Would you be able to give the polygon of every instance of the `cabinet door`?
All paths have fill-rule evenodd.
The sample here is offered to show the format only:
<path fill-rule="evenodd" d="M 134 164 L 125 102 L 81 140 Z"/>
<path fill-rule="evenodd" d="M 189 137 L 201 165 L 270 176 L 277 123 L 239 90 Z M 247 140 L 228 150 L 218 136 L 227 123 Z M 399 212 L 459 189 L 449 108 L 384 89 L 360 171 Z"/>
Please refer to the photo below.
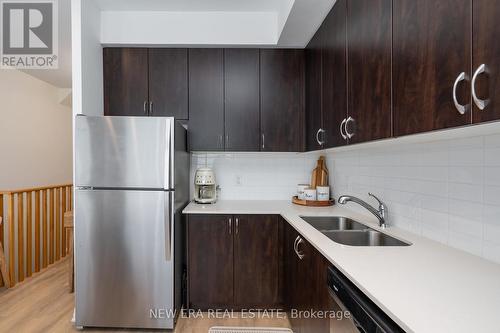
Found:
<path fill-rule="evenodd" d="M 235 306 L 238 308 L 246 308 L 250 307 L 267 308 L 278 305 L 280 300 L 279 289 L 279 270 L 280 262 L 278 217 L 271 215 L 234 215 L 235 226 L 234 255 L 235 253 L 234 270 Z"/>
<path fill-rule="evenodd" d="M 104 98 L 104 115 L 113 116 L 147 116 L 148 90 L 148 50 L 144 48 L 103 48 Z"/>
<path fill-rule="evenodd" d="M 189 215 L 188 220 L 188 264 L 189 268 L 188 273 L 188 295 L 190 308 L 196 309 L 221 308 L 225 309 L 228 305 L 233 304 L 233 234 L 232 226 L 230 222 L 231 216 L 221 215 Z"/>
<path fill-rule="evenodd" d="M 498 1 L 484 0 L 474 0 L 473 3 L 473 62 L 473 69 L 478 72 L 475 87 L 474 87 L 478 101 L 473 108 L 473 121 L 476 123 L 500 119 L 500 26 L 497 21 L 500 16 L 500 6 Z M 479 67 L 484 64 L 485 72 L 480 74 Z M 477 105 L 481 106 L 481 101 L 485 102 L 485 107 L 481 110 Z"/>
<path fill-rule="evenodd" d="M 232 151 L 259 151 L 260 147 L 259 98 L 259 49 L 224 49 L 224 75 L 225 103 L 224 107 L 225 117 L 225 149 Z"/>
<path fill-rule="evenodd" d="M 323 36 L 323 24 L 318 30 L 309 43 L 305 51 L 305 59 L 306 77 L 305 81 L 306 99 L 306 149 L 309 151 L 321 149 L 323 148 L 324 132 L 319 133 L 323 126 L 322 111 L 322 58 Z"/>
<path fill-rule="evenodd" d="M 287 306 L 287 310 L 297 310 L 299 307 L 299 293 L 298 295 L 299 285 L 298 275 L 299 269 L 299 261 L 294 248 L 295 242 L 298 234 L 293 227 L 286 222 L 285 222 L 285 242 L 284 246 L 285 266 L 284 270 L 285 274 L 285 292 L 284 299 Z M 291 316 L 290 315 L 289 319 L 295 331 L 300 325 L 299 319 Z"/>
<path fill-rule="evenodd" d="M 326 18 L 323 24 L 324 28 L 324 41 L 322 55 L 323 63 L 322 75 L 323 127 L 325 131 L 324 139 L 326 148 L 341 146 L 347 143 L 346 139 L 341 135 L 340 128 L 341 123 L 347 116 L 347 58 L 346 49 L 347 45 L 346 36 L 346 0 L 338 0 Z"/>
<path fill-rule="evenodd" d="M 151 105 L 150 112 L 150 116 L 166 116 L 184 120 L 188 120 L 188 60 L 187 49 L 155 48 L 157 49 L 149 49 L 149 98 Z"/>
<path fill-rule="evenodd" d="M 223 96 L 224 92 L 223 75 L 223 49 L 189 49 L 189 143 L 190 150 L 207 151 L 219 151 L 224 149 L 224 104 Z"/>
<path fill-rule="evenodd" d="M 295 49 L 262 49 L 260 53 L 261 57 L 260 74 L 261 116 L 261 151 L 303 151 L 305 146 L 304 138 L 305 134 L 305 97 L 304 83 L 305 76 L 304 51 Z"/>
<path fill-rule="evenodd" d="M 458 112 L 453 100 L 453 84 L 463 71 L 470 79 L 471 57 L 471 0 L 441 0 L 437 2 L 432 0 L 394 0 L 393 41 L 394 135 L 398 136 L 469 124 L 471 120 L 470 108 L 463 115 Z M 470 106 L 469 83 L 463 81 L 457 85 L 457 101 L 461 104 Z"/>
<path fill-rule="evenodd" d="M 349 141 L 355 143 L 391 137 L 391 117 L 392 113 L 391 104 L 391 53 L 392 31 L 392 0 L 347 0 L 348 44 L 348 112 L 351 119 L 346 124 L 347 131 L 354 135 Z"/>

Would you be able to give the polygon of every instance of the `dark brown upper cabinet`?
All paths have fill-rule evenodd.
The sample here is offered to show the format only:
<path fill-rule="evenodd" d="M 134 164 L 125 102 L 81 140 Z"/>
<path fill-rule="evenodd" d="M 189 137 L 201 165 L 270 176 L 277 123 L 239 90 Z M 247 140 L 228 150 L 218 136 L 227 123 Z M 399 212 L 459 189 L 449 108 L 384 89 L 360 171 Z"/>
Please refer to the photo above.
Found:
<path fill-rule="evenodd" d="M 322 68 L 322 117 L 323 121 L 322 128 L 325 131 L 321 137 L 325 148 L 335 147 L 344 145 L 348 142 L 341 134 L 340 129 L 340 125 L 347 116 L 347 42 L 346 35 L 347 21 L 346 23 L 347 0 L 338 0 L 326 18 L 323 24 L 323 31 Z"/>
<path fill-rule="evenodd" d="M 234 257 L 233 246 L 233 233 L 232 216 L 224 215 L 189 215 L 188 220 L 188 265 L 189 269 L 188 276 L 188 285 L 189 307 L 206 310 L 210 308 L 224 308 L 233 303 L 233 288 L 234 268 L 233 261 Z"/>
<path fill-rule="evenodd" d="M 305 53 L 305 65 L 306 77 L 305 81 L 306 101 L 306 148 L 308 151 L 321 149 L 324 148 L 324 138 L 325 132 L 323 128 L 323 116 L 322 93 L 322 70 L 323 26 L 321 26 L 308 44 Z"/>
<path fill-rule="evenodd" d="M 303 151 L 305 146 L 305 71 L 304 50 L 294 49 L 260 49 L 260 82 L 261 124 L 261 151 Z"/>
<path fill-rule="evenodd" d="M 473 106 L 473 122 L 476 123 L 500 119 L 500 26 L 497 21 L 500 16 L 500 6 L 497 1 L 485 0 L 473 0 L 473 49 L 472 53 L 473 71 L 473 77 L 475 77 L 475 83 L 472 88 L 475 94 Z"/>
<path fill-rule="evenodd" d="M 279 227 L 279 217 L 275 215 L 234 215 L 235 228 L 234 233 L 234 302 L 236 308 L 254 307 L 261 308 L 267 308 L 279 305 L 281 300 L 279 289 L 281 283 L 280 278 L 280 264 L 282 258 L 280 254 Z"/>
<path fill-rule="evenodd" d="M 471 63 L 471 30 L 472 0 L 443 0 L 438 2 L 430 0 L 394 0 L 393 43 L 394 135 L 399 136 L 469 124 L 471 120 L 469 84 Z"/>
<path fill-rule="evenodd" d="M 345 122 L 344 131 L 349 138 L 349 142 L 356 143 L 391 137 L 392 104 L 391 97 L 391 54 L 392 32 L 392 0 L 348 0 L 347 4 L 348 78 L 348 116 Z"/>
<path fill-rule="evenodd" d="M 224 124 L 225 130 L 225 150 L 230 151 L 259 151 L 260 147 L 260 129 L 259 116 L 260 112 L 259 93 L 259 49 L 224 49 L 224 108 L 225 120 Z"/>
<path fill-rule="evenodd" d="M 150 116 L 168 116 L 183 120 L 188 120 L 188 62 L 187 49 L 180 49 L 161 48 L 157 49 L 149 49 L 149 97 L 150 105 L 149 112 Z"/>
<path fill-rule="evenodd" d="M 104 100 L 104 114 L 112 116 L 147 116 L 149 108 L 148 89 L 148 50 L 144 48 L 103 48 Z"/>
<path fill-rule="evenodd" d="M 190 112 L 188 141 L 190 150 L 199 151 L 224 151 L 224 59 L 223 49 L 214 49 L 189 49 L 189 114 Z"/>
<path fill-rule="evenodd" d="M 188 89 L 187 82 L 188 78 L 187 49 L 156 49 L 134 48 L 105 48 L 103 52 L 104 72 L 104 114 L 118 116 L 167 116 L 182 120 L 188 119 Z"/>
<path fill-rule="evenodd" d="M 307 124 L 306 141 L 308 150 L 322 149 L 340 146 L 347 143 L 347 137 L 341 135 L 340 126 L 347 118 L 347 50 L 346 27 L 347 12 L 346 0 L 339 0 L 335 4 L 309 43 L 306 49 L 306 106 Z"/>

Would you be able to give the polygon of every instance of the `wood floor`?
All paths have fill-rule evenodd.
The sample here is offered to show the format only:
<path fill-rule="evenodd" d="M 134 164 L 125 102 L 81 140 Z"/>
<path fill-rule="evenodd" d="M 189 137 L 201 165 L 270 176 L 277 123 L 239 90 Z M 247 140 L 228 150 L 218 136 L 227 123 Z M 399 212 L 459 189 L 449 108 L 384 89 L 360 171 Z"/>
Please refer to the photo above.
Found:
<path fill-rule="evenodd" d="M 71 323 L 74 305 L 74 294 L 68 293 L 67 267 L 68 261 L 64 260 L 9 290 L 0 289 L 0 333 L 9 332 L 20 332 L 24 333 L 47 332 L 55 333 L 62 332 L 78 332 Z M 175 333 L 207 333 L 209 328 L 213 326 L 276 327 L 290 327 L 289 321 L 283 318 L 263 319 L 246 319 L 241 318 L 227 319 L 213 319 L 204 314 L 203 318 L 180 318 L 177 323 Z M 123 332 L 126 330 L 107 330 L 85 329 L 85 331 L 96 332 Z M 147 332 L 135 330 L 131 332 Z"/>

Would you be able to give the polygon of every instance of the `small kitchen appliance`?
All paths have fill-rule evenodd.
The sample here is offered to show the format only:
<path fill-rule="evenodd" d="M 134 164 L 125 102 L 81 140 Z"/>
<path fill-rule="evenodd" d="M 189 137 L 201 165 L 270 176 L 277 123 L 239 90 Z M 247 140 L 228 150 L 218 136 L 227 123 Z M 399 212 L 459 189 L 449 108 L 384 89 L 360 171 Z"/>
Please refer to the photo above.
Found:
<path fill-rule="evenodd" d="M 213 169 L 205 167 L 205 168 L 198 168 L 195 174 L 194 185 L 195 186 L 194 193 L 194 198 L 195 202 L 200 203 L 215 203 L 217 198 L 217 188 L 215 175 Z"/>

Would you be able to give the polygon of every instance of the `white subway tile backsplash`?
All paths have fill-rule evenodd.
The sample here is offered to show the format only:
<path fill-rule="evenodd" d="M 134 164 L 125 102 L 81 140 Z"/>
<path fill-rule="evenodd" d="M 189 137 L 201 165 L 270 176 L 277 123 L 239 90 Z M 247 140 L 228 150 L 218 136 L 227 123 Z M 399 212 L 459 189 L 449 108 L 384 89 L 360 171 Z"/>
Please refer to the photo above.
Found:
<path fill-rule="evenodd" d="M 325 151 L 333 195 L 351 194 L 375 204 L 366 193 L 370 191 L 378 195 L 388 204 L 388 220 L 390 224 L 500 263 L 500 134 L 466 138 L 458 140 L 444 140 L 418 144 L 405 144 L 382 146 L 344 151 Z M 307 154 L 285 153 L 232 153 L 204 154 L 200 153 L 192 155 L 192 175 L 197 167 L 208 165 L 214 167 L 218 181 L 221 187 L 220 198 L 235 200 L 289 200 L 295 192 L 297 183 L 309 183 L 312 170 L 320 153 Z M 349 203 L 349 208 L 363 212 L 363 208 Z"/>
<path fill-rule="evenodd" d="M 484 178 L 488 180 L 488 185 L 500 186 L 500 166 L 498 167 L 485 167 L 484 170 Z"/>
<path fill-rule="evenodd" d="M 483 184 L 484 171 L 482 166 L 449 166 L 449 181 L 453 183 L 479 184 Z"/>
<path fill-rule="evenodd" d="M 441 228 L 437 226 L 430 224 L 422 223 L 422 236 L 426 237 L 433 240 L 443 243 L 448 243 L 448 235 L 449 233 L 447 228 Z"/>
<path fill-rule="evenodd" d="M 450 214 L 449 219 L 449 224 L 450 232 L 460 233 L 464 235 L 468 235 L 474 238 L 482 239 L 483 235 L 483 226 L 481 222 L 476 220 L 468 219 Z"/>
<path fill-rule="evenodd" d="M 487 259 L 500 263 L 500 244 L 498 243 L 494 243 L 487 241 L 483 241 L 482 254 L 482 256 L 486 258 Z"/>
<path fill-rule="evenodd" d="M 479 166 L 483 165 L 483 149 L 476 148 L 472 149 L 451 149 L 449 153 L 449 165 L 456 166 Z"/>
<path fill-rule="evenodd" d="M 500 186 L 490 186 L 486 185 L 484 189 L 484 202 L 487 204 L 492 205 L 496 205 L 500 206 Z"/>
<path fill-rule="evenodd" d="M 448 244 L 451 246 L 462 249 L 473 254 L 480 256 L 482 255 L 482 247 L 483 243 L 482 238 L 472 237 L 470 235 L 457 232 L 451 231 L 449 235 Z"/>
<path fill-rule="evenodd" d="M 482 202 L 483 198 L 483 187 L 480 185 L 469 184 L 457 183 L 449 183 L 449 197 L 454 199 L 467 200 L 475 202 Z"/>
<path fill-rule="evenodd" d="M 493 148 L 500 148 L 500 134 L 495 134 L 497 135 L 493 135 L 485 136 L 484 144 L 486 149 Z"/>
<path fill-rule="evenodd" d="M 484 158 L 484 165 L 487 166 L 500 166 L 500 146 L 499 148 L 485 149 Z"/>

